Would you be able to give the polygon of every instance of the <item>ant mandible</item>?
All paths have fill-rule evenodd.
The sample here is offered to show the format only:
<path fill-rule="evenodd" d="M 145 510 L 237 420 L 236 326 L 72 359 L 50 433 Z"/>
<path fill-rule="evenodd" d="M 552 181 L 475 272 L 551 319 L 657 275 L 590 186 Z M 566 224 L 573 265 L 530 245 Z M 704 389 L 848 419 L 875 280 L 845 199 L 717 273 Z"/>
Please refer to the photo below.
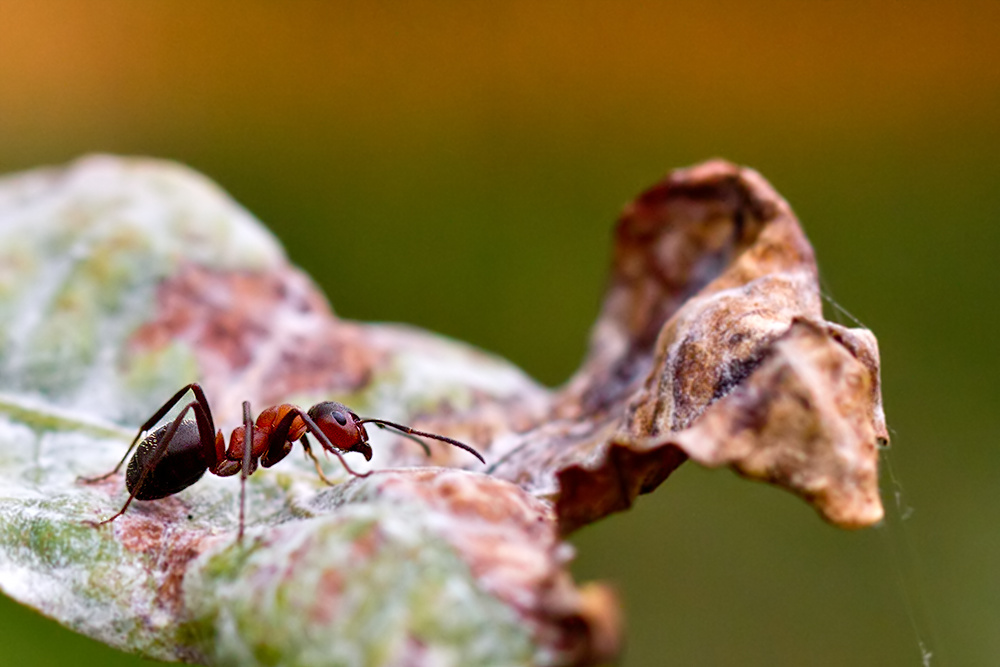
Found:
<path fill-rule="evenodd" d="M 307 433 L 313 434 L 325 451 L 335 455 L 348 473 L 356 477 L 367 477 L 371 472 L 357 472 L 349 466 L 341 452 L 359 452 L 369 461 L 373 453 L 363 424 L 370 423 L 382 428 L 392 428 L 419 443 L 429 456 L 429 447 L 415 436 L 440 440 L 467 451 L 484 463 L 483 457 L 472 447 L 456 440 L 381 419 L 360 417 L 340 402 L 320 402 L 306 411 L 290 403 L 273 406 L 263 411 L 254 422 L 248 401 L 243 402 L 244 425 L 233 430 L 228 449 L 221 430 L 216 430 L 207 398 L 198 383 L 191 383 L 180 390 L 153 414 L 140 428 L 122 459 L 112 471 L 100 477 L 83 479 L 88 483 L 98 482 L 117 473 L 139 443 L 126 471 L 126 486 L 131 494 L 117 514 L 95 525 L 105 525 L 123 515 L 133 500 L 156 500 L 175 494 L 198 481 L 207 471 L 219 476 L 231 476 L 241 472 L 240 514 L 238 539 L 242 539 L 244 528 L 246 478 L 256 470 L 258 461 L 265 467 L 271 467 L 290 453 L 294 442 L 299 441 L 323 482 L 330 484 L 311 448 Z M 140 442 L 139 438 L 165 416 L 190 389 L 196 399 L 186 405 L 173 421 L 150 433 Z M 189 410 L 194 413 L 195 421 L 184 419 Z M 246 447 L 248 432 L 251 445 Z"/>

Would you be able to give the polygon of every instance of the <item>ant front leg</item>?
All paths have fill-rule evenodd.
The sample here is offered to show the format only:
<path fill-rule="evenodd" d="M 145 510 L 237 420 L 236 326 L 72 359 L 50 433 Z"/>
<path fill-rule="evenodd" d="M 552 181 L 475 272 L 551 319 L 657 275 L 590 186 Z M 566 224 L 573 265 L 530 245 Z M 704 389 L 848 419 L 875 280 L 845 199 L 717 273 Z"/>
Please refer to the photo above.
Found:
<path fill-rule="evenodd" d="M 139 429 L 136 435 L 122 458 L 112 471 L 97 477 L 79 477 L 81 481 L 88 484 L 97 483 L 119 472 L 122 467 L 140 440 L 141 436 L 163 418 L 180 400 L 188 390 L 192 391 L 195 397 L 195 401 L 203 410 L 210 431 L 214 433 L 214 424 L 209 403 L 202 389 L 198 383 L 191 383 L 181 389 L 158 409 Z"/>
<path fill-rule="evenodd" d="M 361 473 L 352 469 L 339 449 L 333 445 L 327 436 L 310 416 L 307 412 L 296 406 L 292 406 L 269 436 L 268 452 L 266 458 L 275 461 L 287 454 L 285 447 L 288 437 L 289 430 L 296 417 L 301 418 L 305 425 L 307 431 L 313 434 L 319 441 L 324 450 L 334 454 L 348 473 L 356 477 L 368 477 L 372 472 Z M 302 435 L 303 445 L 305 450 L 319 470 L 319 463 Z M 333 484 L 320 472 L 321 479 L 328 484 Z"/>
<path fill-rule="evenodd" d="M 249 401 L 243 401 L 244 423 L 244 444 L 241 474 L 240 505 L 238 540 L 241 543 L 244 533 L 246 497 L 246 482 L 247 478 L 250 474 L 250 470 L 253 458 L 252 454 L 254 439 L 254 423 L 252 418 L 250 405 Z"/>
<path fill-rule="evenodd" d="M 323 472 L 320 462 L 313 452 L 307 435 L 304 434 L 300 440 L 304 452 L 313 463 L 317 474 L 324 483 L 331 486 L 335 485 L 335 483 L 328 479 Z"/>

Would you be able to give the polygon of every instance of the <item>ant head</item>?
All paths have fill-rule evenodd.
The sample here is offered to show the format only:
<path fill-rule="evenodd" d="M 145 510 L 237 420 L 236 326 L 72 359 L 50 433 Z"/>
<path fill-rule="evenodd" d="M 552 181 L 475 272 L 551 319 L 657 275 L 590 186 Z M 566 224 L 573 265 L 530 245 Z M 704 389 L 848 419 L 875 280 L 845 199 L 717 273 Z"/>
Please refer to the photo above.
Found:
<path fill-rule="evenodd" d="M 368 442 L 368 435 L 359 417 L 343 404 L 336 402 L 324 402 L 315 405 L 309 409 L 308 415 L 335 447 L 345 451 L 352 451 L 362 453 L 366 459 L 370 461 L 372 456 L 372 449 Z"/>

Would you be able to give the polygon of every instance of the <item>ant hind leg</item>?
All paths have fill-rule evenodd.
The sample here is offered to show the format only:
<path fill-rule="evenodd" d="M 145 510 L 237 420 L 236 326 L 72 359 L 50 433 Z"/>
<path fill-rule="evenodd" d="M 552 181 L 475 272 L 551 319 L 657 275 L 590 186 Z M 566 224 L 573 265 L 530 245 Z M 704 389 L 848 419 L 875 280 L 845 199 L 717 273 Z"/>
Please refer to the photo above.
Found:
<path fill-rule="evenodd" d="M 195 402 L 201 406 L 211 431 L 214 433 L 214 425 L 209 404 L 203 391 L 198 383 L 190 383 L 182 388 L 169 399 L 141 426 L 119 463 L 108 473 L 95 477 L 79 477 L 78 479 L 87 484 L 92 484 L 100 482 L 119 472 L 140 440 L 143 433 L 147 432 L 169 412 L 181 399 L 189 389 L 195 394 Z"/>
<path fill-rule="evenodd" d="M 124 514 L 141 489 L 150 471 L 157 465 L 164 455 L 178 428 L 189 410 L 194 410 L 200 428 L 204 428 L 210 418 L 205 414 L 200 402 L 191 402 L 184 407 L 178 415 L 170 424 L 160 441 L 156 443 L 156 448 L 143 469 L 138 479 L 134 485 L 127 500 L 118 512 L 109 518 L 99 522 L 85 521 L 95 527 L 110 523 Z"/>

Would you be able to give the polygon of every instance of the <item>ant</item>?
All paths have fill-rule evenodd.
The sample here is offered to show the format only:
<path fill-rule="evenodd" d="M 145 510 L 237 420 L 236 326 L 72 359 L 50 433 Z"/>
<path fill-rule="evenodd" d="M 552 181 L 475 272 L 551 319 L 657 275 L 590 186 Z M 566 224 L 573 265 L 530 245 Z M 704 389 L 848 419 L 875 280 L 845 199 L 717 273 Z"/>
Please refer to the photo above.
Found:
<path fill-rule="evenodd" d="M 357 472 L 349 466 L 341 452 L 359 452 L 370 462 L 372 453 L 364 423 L 396 430 L 419 443 L 430 456 L 429 447 L 416 436 L 442 441 L 469 452 L 485 464 L 483 457 L 471 446 L 444 436 L 416 430 L 408 426 L 377 418 L 362 418 L 339 402 L 320 402 L 306 411 L 292 404 L 283 404 L 267 408 L 253 421 L 248 400 L 243 402 L 244 425 L 233 430 L 227 450 L 222 430 L 216 431 L 209 403 L 200 385 L 192 382 L 181 389 L 155 412 L 140 428 L 121 461 L 111 472 L 99 477 L 82 479 L 86 483 L 97 483 L 117 473 L 139 443 L 126 469 L 126 485 L 131 495 L 116 514 L 94 525 L 104 525 L 123 515 L 133 500 L 156 500 L 175 494 L 198 481 L 207 471 L 219 476 L 231 476 L 241 472 L 240 515 L 238 540 L 242 539 L 244 528 L 246 478 L 257 470 L 258 461 L 265 467 L 271 467 L 290 453 L 294 442 L 299 441 L 324 483 L 334 485 L 325 475 L 311 448 L 307 433 L 314 435 L 324 450 L 335 455 L 348 473 L 355 477 L 367 477 L 371 472 Z M 139 440 L 141 436 L 165 416 L 190 390 L 195 398 L 184 407 L 174 420 Z M 194 413 L 195 421 L 184 418 L 190 410 Z"/>

